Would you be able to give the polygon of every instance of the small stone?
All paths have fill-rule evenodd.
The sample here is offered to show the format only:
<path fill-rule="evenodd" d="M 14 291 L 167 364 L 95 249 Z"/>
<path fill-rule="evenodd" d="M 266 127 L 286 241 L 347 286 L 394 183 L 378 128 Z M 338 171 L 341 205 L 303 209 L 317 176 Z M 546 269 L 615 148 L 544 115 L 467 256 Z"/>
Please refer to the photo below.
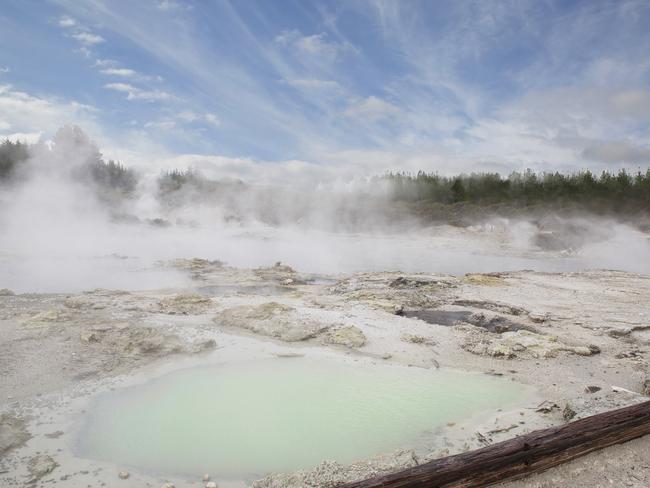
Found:
<path fill-rule="evenodd" d="M 585 392 L 588 393 L 594 393 L 599 391 L 603 388 L 596 386 L 590 385 L 585 388 Z"/>
<path fill-rule="evenodd" d="M 574 418 L 577 414 L 567 402 L 563 411 L 563 417 L 565 421 L 568 421 Z"/>
<path fill-rule="evenodd" d="M 55 468 L 59 466 L 58 464 L 51 456 L 43 454 L 39 454 L 29 460 L 28 465 L 28 470 L 31 476 L 29 483 L 34 484 L 44 477 L 52 472 Z"/>
<path fill-rule="evenodd" d="M 600 347 L 596 345 L 591 344 L 587 346 L 591 354 L 599 354 L 601 351 Z"/>
<path fill-rule="evenodd" d="M 218 488 L 218 486 L 215 481 L 210 481 L 206 483 L 205 488 Z"/>
<path fill-rule="evenodd" d="M 129 478 L 130 477 L 130 473 L 126 471 L 121 471 L 118 473 L 118 477 L 121 479 L 125 480 Z"/>
<path fill-rule="evenodd" d="M 208 482 L 210 479 L 210 475 L 206 473 L 206 474 L 203 475 L 202 480 L 204 482 Z"/>
<path fill-rule="evenodd" d="M 403 305 L 395 305 L 394 308 L 394 314 L 399 316 L 403 316 L 404 314 L 404 309 Z"/>
<path fill-rule="evenodd" d="M 530 313 L 529 314 L 529 318 L 532 322 L 539 323 L 543 323 L 548 321 L 549 319 L 549 315 L 548 313 L 540 312 L 532 312 Z"/>
<path fill-rule="evenodd" d="M 173 483 L 167 482 L 162 485 L 161 488 L 175 488 L 175 485 Z"/>

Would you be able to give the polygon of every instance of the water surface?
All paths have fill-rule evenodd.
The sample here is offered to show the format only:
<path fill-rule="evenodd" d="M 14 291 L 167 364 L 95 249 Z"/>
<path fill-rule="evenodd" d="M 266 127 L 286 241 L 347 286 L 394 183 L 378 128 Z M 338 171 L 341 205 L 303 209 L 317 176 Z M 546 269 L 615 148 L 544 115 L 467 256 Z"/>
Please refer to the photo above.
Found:
<path fill-rule="evenodd" d="M 139 386 L 121 389 L 98 398 L 91 407 L 80 436 L 78 448 L 81 455 L 157 473 L 196 475 L 207 471 L 223 478 L 241 478 L 311 467 L 326 459 L 348 463 L 402 447 L 412 447 L 449 421 L 458 421 L 481 412 L 489 412 L 525 398 L 528 392 L 522 385 L 485 375 L 450 371 L 294 358 L 250 361 L 185 369 L 161 377 Z"/>

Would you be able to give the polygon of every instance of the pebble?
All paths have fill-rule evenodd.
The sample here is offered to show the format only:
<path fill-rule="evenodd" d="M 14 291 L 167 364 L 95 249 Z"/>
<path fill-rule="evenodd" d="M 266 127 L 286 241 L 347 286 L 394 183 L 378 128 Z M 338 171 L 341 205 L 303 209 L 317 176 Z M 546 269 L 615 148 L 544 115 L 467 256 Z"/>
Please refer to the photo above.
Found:
<path fill-rule="evenodd" d="M 202 480 L 204 482 L 208 482 L 210 479 L 210 475 L 206 473 L 206 474 L 203 475 Z"/>
<path fill-rule="evenodd" d="M 175 488 L 175 485 L 172 483 L 167 482 L 162 485 L 161 488 Z"/>
<path fill-rule="evenodd" d="M 211 481 L 207 483 L 206 482 L 205 488 L 218 488 L 218 486 L 215 481 Z"/>
<path fill-rule="evenodd" d="M 125 471 L 121 471 L 118 473 L 118 477 L 121 479 L 125 480 L 129 478 L 130 476 L 129 472 Z"/>

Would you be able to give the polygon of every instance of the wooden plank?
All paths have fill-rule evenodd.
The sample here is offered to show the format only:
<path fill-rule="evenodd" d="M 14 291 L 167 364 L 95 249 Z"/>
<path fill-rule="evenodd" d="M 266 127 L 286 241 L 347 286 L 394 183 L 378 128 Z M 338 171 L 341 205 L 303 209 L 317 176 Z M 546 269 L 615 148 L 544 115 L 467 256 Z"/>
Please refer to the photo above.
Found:
<path fill-rule="evenodd" d="M 343 484 L 339 488 L 417 488 L 484 487 L 505 480 L 518 478 L 547 469 L 597 450 L 650 434 L 650 401 L 606 412 L 555 427 L 539 430 L 476 450 L 431 461 L 427 463 L 398 472 L 370 479 Z"/>

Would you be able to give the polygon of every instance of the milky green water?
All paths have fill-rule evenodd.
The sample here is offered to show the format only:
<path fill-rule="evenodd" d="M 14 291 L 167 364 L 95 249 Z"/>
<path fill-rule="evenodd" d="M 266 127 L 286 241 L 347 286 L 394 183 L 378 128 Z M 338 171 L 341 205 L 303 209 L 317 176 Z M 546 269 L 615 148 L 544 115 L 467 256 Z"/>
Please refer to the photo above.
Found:
<path fill-rule="evenodd" d="M 458 421 L 478 413 L 495 409 L 524 398 L 526 391 L 521 385 L 485 375 L 450 371 L 293 358 L 264 360 L 194 368 L 175 372 L 138 386 L 115 391 L 100 397 L 91 406 L 80 435 L 78 448 L 83 455 L 158 473 L 197 475 L 206 472 L 223 477 L 242 477 L 311 467 L 328 458 L 346 463 L 403 447 L 413 446 L 421 436 L 450 421 Z"/>

